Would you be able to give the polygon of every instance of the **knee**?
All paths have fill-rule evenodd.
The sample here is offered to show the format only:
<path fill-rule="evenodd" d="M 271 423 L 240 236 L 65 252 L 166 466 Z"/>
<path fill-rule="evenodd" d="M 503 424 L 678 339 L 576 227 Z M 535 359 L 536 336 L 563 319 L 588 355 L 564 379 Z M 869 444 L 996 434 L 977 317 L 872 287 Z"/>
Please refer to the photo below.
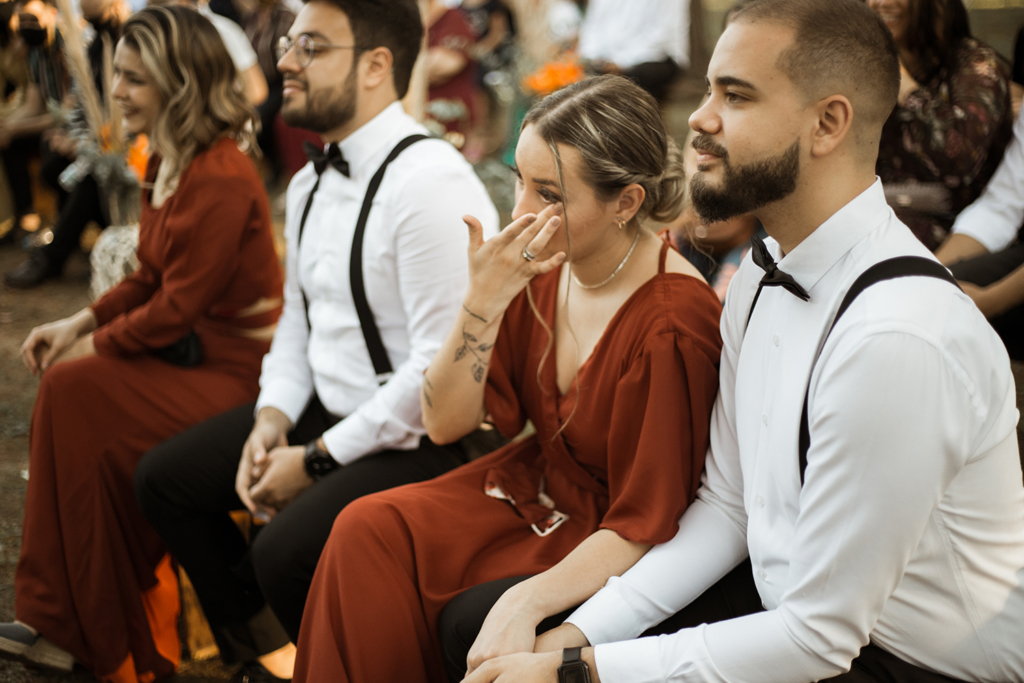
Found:
<path fill-rule="evenodd" d="M 479 624 L 470 623 L 476 620 L 467 617 L 468 597 L 466 591 L 451 600 L 441 613 L 438 623 L 438 634 L 441 644 L 445 668 L 450 681 L 461 681 L 465 676 L 469 651 L 479 630 Z"/>
<path fill-rule="evenodd" d="M 336 517 L 330 534 L 331 540 L 347 544 L 373 540 L 379 541 L 389 539 L 404 526 L 400 512 L 388 499 L 386 491 L 359 498 L 348 504 Z"/>
<path fill-rule="evenodd" d="M 286 591 L 285 585 L 289 583 L 289 578 L 301 573 L 303 566 L 304 548 L 301 541 L 305 536 L 302 531 L 289 524 L 287 518 L 279 517 L 259 530 L 252 542 L 250 552 L 253 569 L 261 589 L 273 608 L 276 596 Z"/>

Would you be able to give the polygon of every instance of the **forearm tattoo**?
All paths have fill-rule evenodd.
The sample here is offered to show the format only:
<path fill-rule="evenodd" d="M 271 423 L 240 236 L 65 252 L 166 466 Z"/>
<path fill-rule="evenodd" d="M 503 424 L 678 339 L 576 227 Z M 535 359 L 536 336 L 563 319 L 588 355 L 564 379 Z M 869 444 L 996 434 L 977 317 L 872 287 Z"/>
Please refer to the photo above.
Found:
<path fill-rule="evenodd" d="M 493 349 L 493 343 L 482 343 L 473 335 L 467 332 L 464 324 L 462 332 L 464 344 L 456 350 L 454 362 L 459 362 L 468 355 L 472 355 L 474 359 L 471 370 L 473 378 L 477 383 L 481 383 L 485 377 L 489 363 L 482 355 Z"/>
<path fill-rule="evenodd" d="M 424 384 L 422 388 L 422 391 L 424 399 L 429 408 L 433 409 L 433 404 L 431 396 L 431 391 L 433 390 L 433 386 L 429 379 L 424 375 Z"/>
<path fill-rule="evenodd" d="M 471 316 L 481 321 L 486 324 L 490 321 L 477 314 L 473 312 L 467 307 L 463 303 L 462 308 Z"/>

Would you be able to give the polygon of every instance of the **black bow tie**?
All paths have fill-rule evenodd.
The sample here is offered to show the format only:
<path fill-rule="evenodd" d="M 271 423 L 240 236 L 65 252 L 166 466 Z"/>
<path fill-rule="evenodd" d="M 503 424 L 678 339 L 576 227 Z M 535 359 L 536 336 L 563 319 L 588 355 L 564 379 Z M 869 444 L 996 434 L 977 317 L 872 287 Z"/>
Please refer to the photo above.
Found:
<path fill-rule="evenodd" d="M 758 292 L 762 286 L 780 286 L 804 301 L 809 300 L 809 294 L 801 285 L 796 282 L 792 276 L 779 269 L 763 241 L 760 237 L 754 236 L 752 240 L 752 256 L 754 263 L 764 270 L 765 274 L 760 282 Z"/>
<path fill-rule="evenodd" d="M 326 153 L 319 147 L 308 141 L 304 141 L 303 146 L 304 150 L 309 160 L 314 164 L 314 169 L 319 177 L 328 166 L 332 166 L 338 171 L 347 177 L 350 177 L 350 168 L 348 163 L 344 158 L 340 149 L 337 143 L 332 143 L 329 145 Z"/>

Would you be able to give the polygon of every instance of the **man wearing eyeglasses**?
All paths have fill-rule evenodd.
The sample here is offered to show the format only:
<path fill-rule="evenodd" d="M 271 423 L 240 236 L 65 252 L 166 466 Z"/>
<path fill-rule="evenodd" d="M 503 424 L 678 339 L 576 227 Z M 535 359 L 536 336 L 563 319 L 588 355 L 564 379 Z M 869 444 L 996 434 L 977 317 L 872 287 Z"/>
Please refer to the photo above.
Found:
<path fill-rule="evenodd" d="M 287 196 L 285 308 L 263 367 L 259 400 L 186 431 L 148 453 L 137 470 L 136 489 L 142 509 L 191 578 L 225 660 L 247 662 L 237 680 L 270 681 L 290 678 L 304 603 L 318 559 L 337 513 L 351 500 L 373 492 L 440 475 L 465 461 L 459 449 L 435 446 L 423 434 L 419 395 L 422 373 L 455 320 L 468 279 L 464 214 L 483 216 L 488 234 L 496 233 L 497 215 L 484 189 L 460 154 L 444 141 L 416 138 L 427 131 L 405 113 L 399 100 L 406 93 L 424 30 L 415 0 L 309 0 L 278 47 L 278 68 L 284 76 L 282 116 L 288 124 L 320 132 L 325 148 L 307 150 L 312 160 L 292 179 Z M 267 521 L 248 546 L 229 516 L 229 511 L 247 508 L 257 521 Z"/>

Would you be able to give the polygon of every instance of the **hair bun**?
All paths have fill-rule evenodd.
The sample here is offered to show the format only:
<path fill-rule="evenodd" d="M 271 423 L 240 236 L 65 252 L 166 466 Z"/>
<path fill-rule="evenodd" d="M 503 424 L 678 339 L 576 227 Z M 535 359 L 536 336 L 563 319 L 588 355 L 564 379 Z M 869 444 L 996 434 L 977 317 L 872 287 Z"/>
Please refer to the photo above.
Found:
<path fill-rule="evenodd" d="M 655 221 L 666 223 L 673 221 L 682 213 L 687 189 L 687 184 L 682 151 L 672 138 L 668 137 L 668 148 L 663 172 L 654 185 L 651 200 L 651 208 L 648 215 Z"/>

